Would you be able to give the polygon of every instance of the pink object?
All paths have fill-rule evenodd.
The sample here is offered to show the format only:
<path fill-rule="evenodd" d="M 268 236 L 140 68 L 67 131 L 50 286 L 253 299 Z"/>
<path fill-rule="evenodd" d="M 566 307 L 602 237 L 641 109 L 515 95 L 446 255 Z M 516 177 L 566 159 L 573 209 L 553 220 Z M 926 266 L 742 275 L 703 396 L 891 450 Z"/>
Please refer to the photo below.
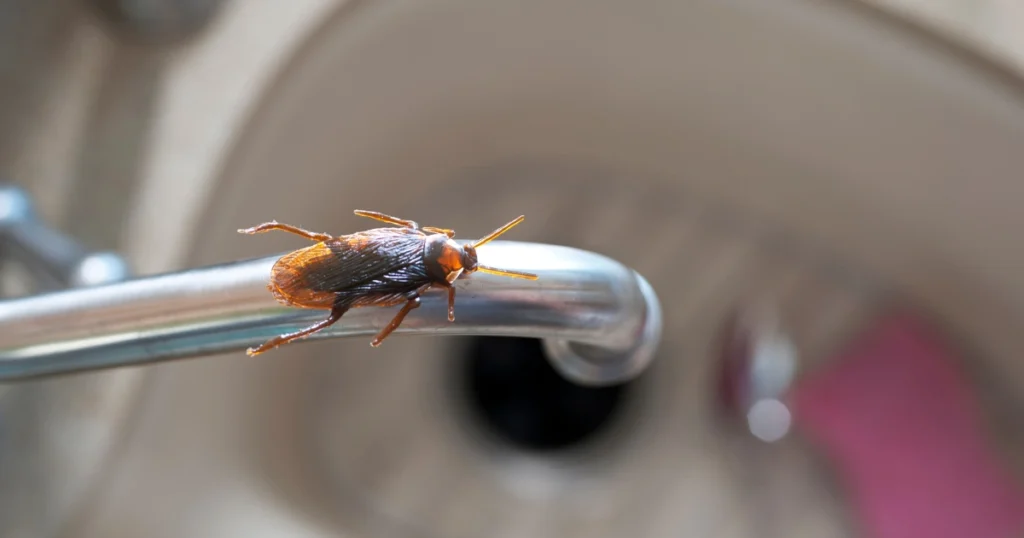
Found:
<path fill-rule="evenodd" d="M 864 538 L 1013 538 L 1024 536 L 1024 490 L 997 456 L 984 430 L 979 405 L 965 376 L 957 370 L 952 354 L 922 325 L 909 317 L 889 318 L 829 368 L 802 378 L 791 394 L 795 428 L 823 450 L 836 467 Z"/>

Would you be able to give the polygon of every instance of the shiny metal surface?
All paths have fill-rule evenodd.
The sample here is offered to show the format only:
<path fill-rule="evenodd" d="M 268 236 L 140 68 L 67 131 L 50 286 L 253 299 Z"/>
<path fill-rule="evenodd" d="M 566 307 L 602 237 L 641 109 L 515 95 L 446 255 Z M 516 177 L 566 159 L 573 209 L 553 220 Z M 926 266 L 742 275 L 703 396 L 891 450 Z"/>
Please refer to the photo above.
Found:
<path fill-rule="evenodd" d="M 306 326 L 323 317 L 323 312 L 296 309 L 277 304 L 266 288 L 270 268 L 276 257 L 141 279 L 125 283 L 0 302 L 0 381 L 113 367 L 140 365 L 164 360 L 241 350 L 278 334 Z M 653 357 L 661 332 L 661 314 L 656 295 L 639 274 L 606 257 L 572 248 L 505 241 L 490 243 L 480 256 L 490 265 L 538 274 L 535 282 L 477 273 L 457 282 L 456 321 L 447 321 L 445 295 L 431 292 L 424 297 L 423 306 L 410 314 L 396 334 L 413 335 L 483 335 L 545 338 L 551 358 L 567 376 L 590 385 L 627 381 L 645 368 Z M 310 338 L 373 335 L 395 314 L 391 309 L 362 308 L 348 312 L 340 323 Z"/>
<path fill-rule="evenodd" d="M 778 313 L 769 305 L 743 305 L 726 324 L 720 348 L 722 403 L 726 412 L 741 420 L 753 436 L 766 442 L 777 442 L 787 435 L 791 426 L 791 412 L 785 403 L 786 395 L 791 388 L 799 366 L 799 351 L 781 323 Z"/>

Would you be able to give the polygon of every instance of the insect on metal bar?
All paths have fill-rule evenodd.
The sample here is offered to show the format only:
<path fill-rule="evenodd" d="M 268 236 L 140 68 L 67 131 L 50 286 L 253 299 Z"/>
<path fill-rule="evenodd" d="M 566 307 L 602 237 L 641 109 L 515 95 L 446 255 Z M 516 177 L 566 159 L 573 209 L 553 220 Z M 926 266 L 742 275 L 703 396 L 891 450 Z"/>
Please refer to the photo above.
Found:
<path fill-rule="evenodd" d="M 472 244 L 460 245 L 453 240 L 455 232 L 448 229 L 420 226 L 414 221 L 406 220 L 371 211 L 356 210 L 354 214 L 399 226 L 373 229 L 336 237 L 273 221 L 237 231 L 247 235 L 277 230 L 293 233 L 317 243 L 282 256 L 273 266 L 268 288 L 279 302 L 293 307 L 330 310 L 326 319 L 298 331 L 274 337 L 258 347 L 248 349 L 246 354 L 253 356 L 300 338 L 306 337 L 333 325 L 351 308 L 371 306 L 384 307 L 405 304 L 388 325 L 381 330 L 370 343 L 376 348 L 399 326 L 410 311 L 419 307 L 421 294 L 431 288 L 442 288 L 448 290 L 448 320 L 454 322 L 455 280 L 476 271 L 517 278 L 536 280 L 536 275 L 479 265 L 476 249 L 495 239 L 526 219 L 522 215 Z"/>

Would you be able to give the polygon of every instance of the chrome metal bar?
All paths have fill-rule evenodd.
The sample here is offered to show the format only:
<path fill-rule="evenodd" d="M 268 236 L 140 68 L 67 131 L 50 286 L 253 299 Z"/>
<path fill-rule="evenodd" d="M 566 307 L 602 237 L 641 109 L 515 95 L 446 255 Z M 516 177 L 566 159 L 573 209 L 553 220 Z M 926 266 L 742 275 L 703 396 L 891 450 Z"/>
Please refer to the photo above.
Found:
<path fill-rule="evenodd" d="M 277 257 L 260 259 L 0 302 L 0 381 L 4 381 L 232 352 L 249 361 L 243 350 L 273 336 L 308 325 L 326 316 L 325 312 L 278 305 L 266 288 L 270 269 Z M 584 384 L 607 384 L 631 379 L 649 364 L 660 339 L 662 323 L 660 306 L 653 290 L 639 274 L 608 257 L 572 248 L 542 244 L 496 241 L 481 249 L 482 264 L 535 273 L 540 279 L 531 281 L 477 273 L 458 281 L 454 323 L 447 320 L 446 294 L 432 291 L 424 296 L 421 308 L 412 311 L 394 335 L 486 335 L 542 338 L 552 363 L 568 378 Z M 367 353 L 372 353 L 368 340 L 395 315 L 394 309 L 359 308 L 349 311 L 336 325 L 310 338 L 367 336 Z"/>

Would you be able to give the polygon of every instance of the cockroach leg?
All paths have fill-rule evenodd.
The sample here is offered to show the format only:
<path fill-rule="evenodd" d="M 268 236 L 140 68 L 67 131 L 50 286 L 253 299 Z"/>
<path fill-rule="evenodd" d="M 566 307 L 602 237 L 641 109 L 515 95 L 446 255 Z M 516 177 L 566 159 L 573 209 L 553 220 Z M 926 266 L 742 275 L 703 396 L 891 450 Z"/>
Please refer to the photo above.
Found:
<path fill-rule="evenodd" d="M 449 322 L 454 322 L 455 318 L 454 316 L 455 298 L 455 288 L 452 284 L 448 284 L 448 316 Z"/>
<path fill-rule="evenodd" d="M 432 227 L 423 227 L 422 230 L 429 233 L 437 233 L 446 235 L 448 238 L 452 238 L 456 235 L 454 230 Z"/>
<path fill-rule="evenodd" d="M 326 242 L 335 238 L 329 234 L 312 232 L 291 225 L 278 223 L 274 220 L 257 226 L 245 229 L 239 229 L 238 232 L 251 235 L 276 230 L 283 231 L 298 235 L 310 240 L 320 242 Z"/>
<path fill-rule="evenodd" d="M 428 285 L 410 293 L 408 301 L 385 328 L 379 332 L 371 342 L 371 347 L 377 347 L 395 330 L 399 327 L 409 312 L 420 307 L 421 303 L 420 294 L 431 286 Z"/>
<path fill-rule="evenodd" d="M 295 332 L 282 335 L 273 338 L 261 345 L 255 348 L 249 348 L 246 355 L 254 356 L 292 341 L 301 338 L 311 335 L 332 325 L 338 321 L 349 308 L 348 306 L 336 306 L 331 312 L 328 318 L 306 328 Z"/>
<path fill-rule="evenodd" d="M 419 229 L 419 225 L 414 221 L 402 219 L 374 211 L 360 210 L 355 210 L 354 214 L 358 216 L 364 217 L 400 226 L 415 229 Z"/>

